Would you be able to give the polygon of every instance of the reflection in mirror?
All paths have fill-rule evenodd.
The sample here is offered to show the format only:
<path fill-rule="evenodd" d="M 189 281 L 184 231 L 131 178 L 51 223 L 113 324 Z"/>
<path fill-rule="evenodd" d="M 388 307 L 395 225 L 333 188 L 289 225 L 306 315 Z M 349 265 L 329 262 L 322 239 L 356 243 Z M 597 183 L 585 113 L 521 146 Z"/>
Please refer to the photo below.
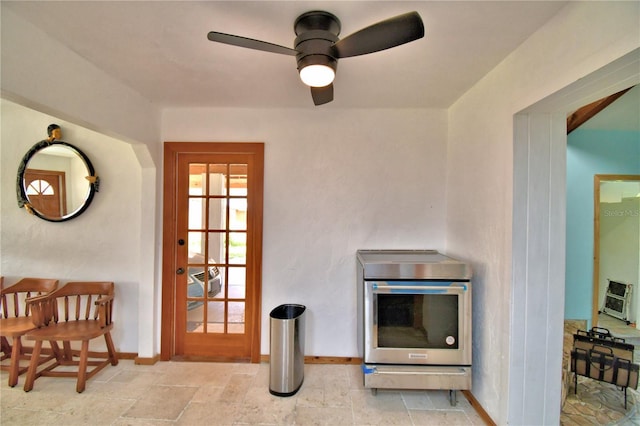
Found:
<path fill-rule="evenodd" d="M 594 238 L 593 313 L 592 317 L 593 325 L 597 324 L 598 314 L 605 313 L 628 323 L 633 322 L 640 327 L 640 292 L 637 288 L 640 280 L 640 175 L 595 175 L 594 184 Z M 609 281 L 630 285 L 632 290 L 612 297 L 608 296 Z"/>
<path fill-rule="evenodd" d="M 19 207 L 23 207 L 31 213 L 43 219 L 55 222 L 66 221 L 79 215 L 88 207 L 95 193 L 99 188 L 99 179 L 96 175 L 89 159 L 77 148 L 71 144 L 53 139 L 61 134 L 58 126 L 53 136 L 50 132 L 50 138 L 42 141 L 33 146 L 23 158 L 18 171 L 17 186 Z"/>

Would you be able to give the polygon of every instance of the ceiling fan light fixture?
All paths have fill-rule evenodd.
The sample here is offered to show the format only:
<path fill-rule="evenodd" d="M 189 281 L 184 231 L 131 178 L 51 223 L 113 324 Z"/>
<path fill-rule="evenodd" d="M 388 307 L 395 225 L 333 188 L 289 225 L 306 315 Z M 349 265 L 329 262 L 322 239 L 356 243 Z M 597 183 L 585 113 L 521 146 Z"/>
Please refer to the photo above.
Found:
<path fill-rule="evenodd" d="M 309 54 L 307 55 L 301 55 L 298 58 L 298 68 L 300 77 L 303 83 L 311 87 L 325 87 L 331 84 L 335 78 L 337 66 L 337 60 L 325 54 Z"/>
<path fill-rule="evenodd" d="M 308 65 L 301 69 L 299 73 L 302 81 L 305 84 L 312 87 L 324 87 L 332 83 L 335 77 L 335 70 L 327 65 L 322 65 L 316 64 L 314 65 Z"/>

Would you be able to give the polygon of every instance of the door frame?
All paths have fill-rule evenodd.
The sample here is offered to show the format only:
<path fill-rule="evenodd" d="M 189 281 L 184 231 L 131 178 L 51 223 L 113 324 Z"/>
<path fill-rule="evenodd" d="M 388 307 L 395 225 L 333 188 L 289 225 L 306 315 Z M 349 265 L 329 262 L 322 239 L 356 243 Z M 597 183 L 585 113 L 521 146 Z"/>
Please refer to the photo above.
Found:
<path fill-rule="evenodd" d="M 177 232 L 176 228 L 177 208 L 176 190 L 177 180 L 177 165 L 178 157 L 181 153 L 224 154 L 232 154 L 237 153 L 254 155 L 260 161 L 256 161 L 256 178 L 260 180 L 259 185 L 263 187 L 264 163 L 264 143 L 202 142 L 164 142 L 163 213 L 162 274 L 161 329 L 161 345 L 160 360 L 165 361 L 171 360 L 175 354 L 175 295 L 176 291 L 175 270 Z M 260 362 L 261 322 L 261 285 L 263 201 L 263 190 L 250 194 L 253 208 L 249 219 L 259 226 L 251 226 L 255 231 L 251 240 L 247 242 L 247 251 L 255 254 L 251 258 L 251 267 L 247 266 L 247 272 L 251 271 L 252 275 L 247 277 L 248 282 L 255 281 L 256 295 L 251 308 L 255 314 L 253 323 L 246 325 L 251 328 L 251 349 L 250 362 L 255 363 Z"/>
<path fill-rule="evenodd" d="M 561 381 L 559 374 L 562 364 L 565 291 L 566 187 L 566 117 L 569 112 L 640 82 L 638 63 L 640 49 L 635 48 L 622 56 L 604 63 L 602 68 L 596 70 L 519 112 L 514 116 L 513 169 L 511 264 L 510 329 L 499 350 L 508 355 L 508 368 L 504 368 L 508 398 L 503 398 L 497 410 L 506 416 L 504 423 L 513 424 L 533 423 L 546 424 L 558 424 L 560 419 Z M 533 353 L 545 356 L 528 356 Z"/>

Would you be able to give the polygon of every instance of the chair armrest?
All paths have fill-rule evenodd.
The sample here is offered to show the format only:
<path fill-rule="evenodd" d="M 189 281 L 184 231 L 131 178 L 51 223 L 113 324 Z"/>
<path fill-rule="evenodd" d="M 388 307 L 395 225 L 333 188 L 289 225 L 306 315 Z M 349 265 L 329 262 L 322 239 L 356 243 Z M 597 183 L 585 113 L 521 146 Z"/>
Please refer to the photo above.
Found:
<path fill-rule="evenodd" d="M 34 325 L 39 328 L 46 326 L 50 323 L 55 314 L 55 305 L 56 299 L 49 294 L 45 295 L 37 296 L 26 299 L 26 308 L 27 312 L 30 312 L 30 316 Z"/>
<path fill-rule="evenodd" d="M 112 307 L 114 296 L 112 295 L 106 295 L 102 296 L 95 301 L 95 305 L 97 306 L 97 319 L 100 323 L 101 328 L 105 327 L 111 324 L 112 320 Z"/>
<path fill-rule="evenodd" d="M 95 301 L 94 303 L 97 305 L 106 303 L 113 300 L 115 296 L 111 295 L 104 295 L 106 296 L 102 296 Z"/>

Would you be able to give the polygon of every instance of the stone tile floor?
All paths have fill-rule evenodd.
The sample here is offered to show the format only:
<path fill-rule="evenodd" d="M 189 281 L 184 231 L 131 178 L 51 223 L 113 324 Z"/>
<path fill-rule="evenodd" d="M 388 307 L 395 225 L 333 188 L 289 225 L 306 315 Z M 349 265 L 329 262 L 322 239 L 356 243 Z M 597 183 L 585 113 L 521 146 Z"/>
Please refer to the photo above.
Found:
<path fill-rule="evenodd" d="M 379 391 L 375 397 L 370 390 L 363 388 L 360 367 L 355 365 L 306 364 L 304 382 L 299 392 L 291 397 L 276 397 L 269 393 L 269 364 L 244 364 L 189 362 L 159 362 L 152 366 L 135 365 L 132 360 L 121 360 L 117 367 L 109 366 L 88 381 L 86 390 L 82 394 L 75 393 L 75 379 L 43 377 L 36 380 L 34 389 L 28 393 L 23 392 L 24 375 L 14 389 L 7 386 L 8 375 L 4 371 L 0 376 L 0 425 L 11 425 L 243 425 L 247 424 L 280 425 L 483 425 L 483 421 L 459 391 L 457 406 L 450 406 L 448 391 Z"/>
<path fill-rule="evenodd" d="M 578 378 L 578 391 L 576 395 L 572 384 L 570 388 L 561 415 L 561 425 L 565 426 L 582 425 L 640 425 L 640 394 L 637 390 L 627 389 L 627 409 L 624 408 L 624 393 L 613 385 L 600 382 L 583 377 Z M 598 326 L 609 329 L 614 336 L 631 339 L 637 339 L 640 335 L 640 331 L 622 321 L 604 314 L 600 314 Z M 639 363 L 640 359 L 640 348 L 637 344 L 633 362 Z"/>
<path fill-rule="evenodd" d="M 450 405 L 447 391 L 379 391 L 376 397 L 362 386 L 360 367 L 356 365 L 306 364 L 303 387 L 295 396 L 282 398 L 269 394 L 269 364 L 243 364 L 176 362 L 160 362 L 152 366 L 135 365 L 132 360 L 121 360 L 118 366 L 106 368 L 88 381 L 86 390 L 81 394 L 75 393 L 75 379 L 42 377 L 36 380 L 34 389 L 28 393 L 23 392 L 24 375 L 14 389 L 7 386 L 8 374 L 3 371 L 0 375 L 0 425 L 169 425 L 241 425 L 254 424 L 273 425 L 483 425 L 483 421 L 460 392 L 457 406 Z M 614 386 L 580 377 L 577 396 L 571 388 L 561 416 L 561 425 L 640 425 L 640 392 L 628 389 L 628 409 L 624 410 L 624 394 Z M 599 326 L 607 328 L 617 337 L 640 338 L 640 332 L 620 321 L 602 314 Z M 636 363 L 640 359 L 636 351 Z"/>

